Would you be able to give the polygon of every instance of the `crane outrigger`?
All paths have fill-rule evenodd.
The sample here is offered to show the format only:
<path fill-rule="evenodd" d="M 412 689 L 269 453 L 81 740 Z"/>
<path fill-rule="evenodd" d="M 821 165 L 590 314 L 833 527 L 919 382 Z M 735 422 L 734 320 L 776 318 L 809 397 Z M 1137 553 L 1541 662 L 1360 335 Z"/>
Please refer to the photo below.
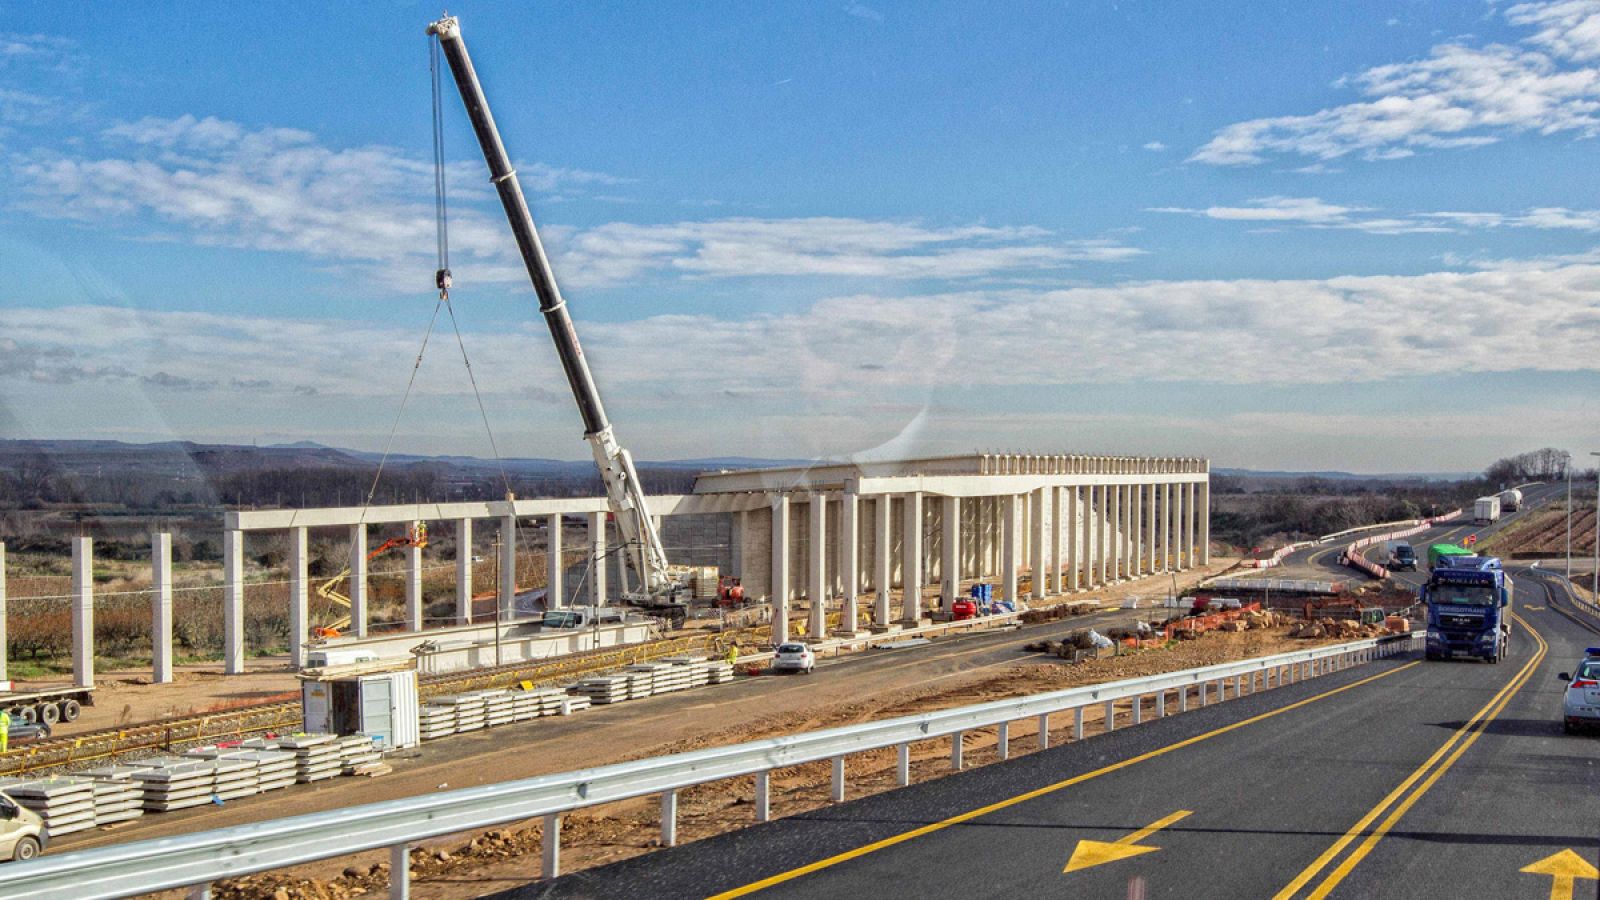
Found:
<path fill-rule="evenodd" d="M 563 297 L 559 289 L 516 174 L 510 162 L 469 55 L 456 17 L 446 16 L 428 26 L 427 33 L 436 37 L 453 75 L 537 297 L 577 406 L 607 494 L 608 504 L 619 529 L 628 562 L 639 580 L 638 590 L 623 591 L 624 602 L 667 613 L 680 622 L 686 606 L 679 598 L 688 589 L 670 574 L 666 552 L 648 507 L 631 455 L 616 439 Z M 437 273 L 441 289 L 447 286 L 450 276 L 446 268 Z"/>

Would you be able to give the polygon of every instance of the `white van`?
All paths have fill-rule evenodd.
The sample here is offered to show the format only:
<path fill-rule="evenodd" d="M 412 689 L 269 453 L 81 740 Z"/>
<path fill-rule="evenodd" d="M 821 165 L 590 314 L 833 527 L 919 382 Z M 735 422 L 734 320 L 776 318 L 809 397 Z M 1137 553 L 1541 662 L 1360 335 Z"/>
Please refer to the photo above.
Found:
<path fill-rule="evenodd" d="M 17 860 L 25 861 L 37 857 L 44 849 L 48 842 L 48 835 L 43 820 L 39 815 L 17 803 L 0 791 L 0 860 L 8 861 Z"/>

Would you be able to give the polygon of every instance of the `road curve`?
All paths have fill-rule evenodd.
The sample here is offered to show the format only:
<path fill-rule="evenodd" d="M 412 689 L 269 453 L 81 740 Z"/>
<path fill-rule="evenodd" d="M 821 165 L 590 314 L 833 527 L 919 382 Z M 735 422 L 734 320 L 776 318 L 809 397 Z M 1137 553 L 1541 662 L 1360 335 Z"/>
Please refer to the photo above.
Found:
<path fill-rule="evenodd" d="M 1600 791 L 1597 739 L 1562 734 L 1557 671 L 1568 669 L 1597 634 L 1544 577 L 1524 570 L 1517 574 L 1520 619 L 1510 659 L 1499 665 L 1392 659 L 1218 704 L 899 790 L 815 811 L 509 892 L 506 897 L 874 896 L 891 897 L 1035 895 L 1182 897 L 1551 896 L 1553 875 L 1521 871 L 1568 849 L 1592 863 L 1600 846 L 1588 798 Z"/>

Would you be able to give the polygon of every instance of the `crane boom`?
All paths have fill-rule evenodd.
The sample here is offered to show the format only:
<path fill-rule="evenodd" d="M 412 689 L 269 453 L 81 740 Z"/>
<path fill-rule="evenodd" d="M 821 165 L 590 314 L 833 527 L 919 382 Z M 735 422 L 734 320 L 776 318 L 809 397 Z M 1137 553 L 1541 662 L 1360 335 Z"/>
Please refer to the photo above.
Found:
<path fill-rule="evenodd" d="M 557 284 L 515 172 L 509 160 L 462 37 L 457 17 L 446 16 L 428 26 L 427 33 L 436 36 L 456 83 L 539 302 L 585 427 L 585 438 L 590 443 L 632 568 L 638 576 L 644 596 L 666 598 L 672 590 L 666 554 L 648 507 L 631 455 L 616 439 L 563 298 Z"/>

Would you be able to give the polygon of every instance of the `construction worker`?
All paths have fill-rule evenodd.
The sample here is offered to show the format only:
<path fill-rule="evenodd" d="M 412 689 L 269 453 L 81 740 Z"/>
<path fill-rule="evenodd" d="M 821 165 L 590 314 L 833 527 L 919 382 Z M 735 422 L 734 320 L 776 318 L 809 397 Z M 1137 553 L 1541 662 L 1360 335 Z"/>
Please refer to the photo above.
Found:
<path fill-rule="evenodd" d="M 730 665 L 735 665 L 738 659 L 739 651 L 736 643 L 729 645 L 726 655 L 726 662 Z"/>
<path fill-rule="evenodd" d="M 9 730 L 11 723 L 11 717 L 8 711 L 0 707 L 0 753 L 7 752 L 9 743 Z"/>

